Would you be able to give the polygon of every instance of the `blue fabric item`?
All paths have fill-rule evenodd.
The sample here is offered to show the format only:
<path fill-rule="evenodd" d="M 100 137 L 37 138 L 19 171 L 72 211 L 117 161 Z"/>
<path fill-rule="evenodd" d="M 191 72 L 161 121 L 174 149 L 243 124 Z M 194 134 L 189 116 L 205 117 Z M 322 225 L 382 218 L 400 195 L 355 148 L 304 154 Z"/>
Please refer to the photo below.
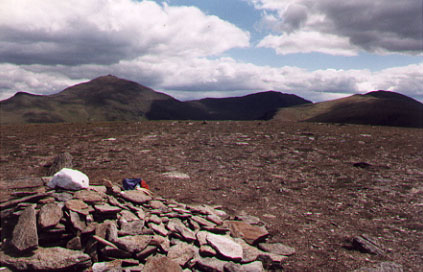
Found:
<path fill-rule="evenodd" d="M 139 178 L 126 178 L 122 180 L 124 190 L 134 190 L 138 184 L 139 186 L 141 182 L 141 179 Z"/>

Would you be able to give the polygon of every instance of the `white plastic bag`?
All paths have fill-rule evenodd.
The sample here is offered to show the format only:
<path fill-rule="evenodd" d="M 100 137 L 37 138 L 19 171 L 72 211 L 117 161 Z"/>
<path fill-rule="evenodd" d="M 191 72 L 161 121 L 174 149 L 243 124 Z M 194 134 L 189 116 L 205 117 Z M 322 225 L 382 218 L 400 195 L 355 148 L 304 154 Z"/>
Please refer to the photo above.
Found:
<path fill-rule="evenodd" d="M 52 180 L 46 185 L 50 187 L 54 188 L 58 187 L 69 190 L 78 190 L 88 188 L 89 184 L 89 180 L 88 176 L 81 172 L 80 171 L 67 168 L 63 168 L 53 176 Z"/>

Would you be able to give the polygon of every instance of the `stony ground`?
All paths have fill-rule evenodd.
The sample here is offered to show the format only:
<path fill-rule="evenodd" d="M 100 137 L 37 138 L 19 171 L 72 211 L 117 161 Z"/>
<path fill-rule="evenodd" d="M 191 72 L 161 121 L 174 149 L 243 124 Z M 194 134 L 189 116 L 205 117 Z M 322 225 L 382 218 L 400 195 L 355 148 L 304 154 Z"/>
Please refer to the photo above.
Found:
<path fill-rule="evenodd" d="M 421 271 L 423 261 L 423 130 L 415 129 L 364 126 L 269 122 L 168 122 L 67 124 L 11 126 L 1 126 L 1 200 L 6 200 L 18 185 L 17 180 L 24 177 L 44 176 L 57 153 L 67 151 L 73 156 L 74 168 L 82 171 L 90 177 L 92 185 L 100 182 L 105 177 L 119 184 L 124 177 L 143 177 L 155 194 L 187 203 L 219 204 L 230 214 L 246 214 L 258 216 L 266 223 L 271 235 L 271 241 L 280 242 L 295 248 L 297 253 L 288 259 L 284 267 L 286 271 L 352 271 L 357 268 L 375 265 L 383 261 L 391 261 L 402 265 L 405 271 Z M 363 234 L 373 237 L 386 252 L 382 255 L 373 255 L 349 249 L 351 238 Z"/>

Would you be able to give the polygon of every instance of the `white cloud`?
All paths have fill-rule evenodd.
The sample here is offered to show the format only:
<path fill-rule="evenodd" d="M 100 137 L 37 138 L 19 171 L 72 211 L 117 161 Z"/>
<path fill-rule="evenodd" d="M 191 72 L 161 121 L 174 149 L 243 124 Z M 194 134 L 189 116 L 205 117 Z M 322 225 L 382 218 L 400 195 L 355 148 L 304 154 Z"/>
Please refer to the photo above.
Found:
<path fill-rule="evenodd" d="M 357 55 L 358 51 L 355 47 L 350 44 L 348 38 L 330 34 L 313 31 L 298 31 L 291 33 L 286 33 L 280 36 L 273 35 L 269 35 L 262 39 L 256 47 L 275 48 L 276 53 L 282 55 L 297 53 L 307 53 L 316 52 L 334 55 L 353 56 Z"/>
<path fill-rule="evenodd" d="M 273 90 L 296 94 L 307 99 L 318 101 L 381 89 L 396 91 L 423 101 L 423 95 L 421 87 L 423 83 L 423 63 L 416 65 L 385 69 L 380 71 L 374 72 L 365 69 L 361 70 L 342 70 L 330 69 L 310 71 L 296 67 L 288 66 L 278 68 L 238 62 L 231 58 L 221 58 L 212 60 L 205 58 L 198 58 L 188 59 L 176 57 L 169 59 L 163 59 L 159 57 L 145 56 L 132 61 L 127 61 L 105 67 L 101 65 L 57 66 L 34 65 L 20 66 L 9 64 L 0 66 L 0 78 L 9 80 L 0 80 L 0 89 L 4 89 L 8 94 L 18 91 L 29 91 L 43 94 L 61 90 L 70 85 L 105 74 L 113 74 L 123 78 L 130 79 L 157 90 L 166 92 L 180 99 L 191 99 L 209 96 L 219 97 L 241 95 L 269 90 Z M 15 71 L 13 75 L 4 71 Z"/>
<path fill-rule="evenodd" d="M 417 55 L 422 54 L 423 42 L 422 37 L 423 29 L 422 0 L 405 0 L 401 1 L 381 0 L 375 0 L 371 1 L 365 0 L 348 1 L 324 0 L 315 1 L 309 0 L 288 0 L 284 1 L 272 0 L 249 0 L 258 9 L 264 11 L 262 25 L 267 25 L 272 31 L 277 31 L 279 36 L 266 36 L 262 42 L 275 49 L 277 53 L 286 52 L 286 43 L 290 44 L 292 36 L 303 36 L 307 34 L 323 37 L 330 37 L 331 42 L 335 40 L 332 50 L 328 52 L 326 43 L 311 44 L 300 43 L 308 48 L 300 46 L 301 50 L 295 51 L 288 45 L 288 51 L 293 53 L 310 52 L 323 52 L 329 54 L 338 54 L 347 48 L 344 43 L 348 43 L 350 48 L 357 49 L 379 54 L 398 53 Z"/>
<path fill-rule="evenodd" d="M 207 15 L 195 7 L 176 7 L 165 5 L 161 6 L 151 1 L 138 2 L 129 0 L 92 0 L 88 1 L 78 0 L 57 1 L 53 0 L 1 0 L 0 6 L 0 62 L 7 62 L 19 64 L 54 64 L 74 65 L 91 63 L 96 64 L 106 64 L 117 63 L 121 60 L 128 60 L 144 55 L 179 56 L 192 57 L 216 55 L 235 47 L 249 47 L 249 33 L 242 30 L 230 23 L 215 16 Z"/>

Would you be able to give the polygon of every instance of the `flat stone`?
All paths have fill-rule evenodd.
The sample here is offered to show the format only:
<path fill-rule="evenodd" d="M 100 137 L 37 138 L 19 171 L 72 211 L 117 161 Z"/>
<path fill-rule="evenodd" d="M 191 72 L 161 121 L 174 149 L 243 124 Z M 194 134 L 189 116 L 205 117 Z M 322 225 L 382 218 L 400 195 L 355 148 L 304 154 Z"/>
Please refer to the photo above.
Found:
<path fill-rule="evenodd" d="M 237 218 L 246 223 L 253 225 L 257 225 L 262 221 L 257 217 L 249 215 L 244 215 L 242 216 L 237 216 Z"/>
<path fill-rule="evenodd" d="M 289 256 L 295 254 L 295 252 L 296 252 L 294 248 L 287 246 L 281 243 L 261 243 L 257 245 L 261 250 L 272 253 L 282 255 Z"/>
<path fill-rule="evenodd" d="M 368 236 L 363 234 L 364 235 L 357 236 L 353 238 L 352 244 L 353 248 L 354 248 L 362 252 L 377 255 L 383 255 L 384 251 L 382 250 L 380 245 L 372 238 Z"/>
<path fill-rule="evenodd" d="M 95 191 L 91 190 L 80 190 L 74 194 L 74 198 L 79 199 L 85 202 L 86 203 L 92 204 L 99 203 L 106 201 L 106 199 L 105 195 L 103 195 Z"/>
<path fill-rule="evenodd" d="M 148 245 L 147 247 L 136 255 L 137 259 L 142 260 L 144 260 L 149 256 L 153 254 L 157 251 L 157 247 L 153 245 Z"/>
<path fill-rule="evenodd" d="M 63 212 L 61 207 L 56 203 L 49 203 L 44 205 L 43 205 L 40 210 L 38 217 L 38 222 L 41 228 L 46 228 L 51 227 L 57 225 L 63 216 Z"/>
<path fill-rule="evenodd" d="M 210 215 L 207 215 L 206 219 L 207 217 L 207 221 L 208 220 L 218 225 L 219 225 L 223 224 L 223 220 L 218 216 L 214 214 Z"/>
<path fill-rule="evenodd" d="M 119 235 L 123 236 L 128 235 L 138 235 L 143 234 L 144 222 L 138 219 L 135 221 L 127 222 L 125 221 L 120 223 L 120 230 L 118 231 Z"/>
<path fill-rule="evenodd" d="M 163 236 L 167 236 L 169 232 L 166 229 L 164 225 L 165 224 L 160 223 L 160 224 L 149 223 L 148 226 L 150 228 L 155 232 L 158 234 L 162 235 Z"/>
<path fill-rule="evenodd" d="M 84 219 L 82 219 L 80 214 L 76 212 L 70 211 L 69 210 L 70 220 L 71 222 L 73 227 L 77 230 L 81 231 L 81 232 L 85 230 L 87 226 Z"/>
<path fill-rule="evenodd" d="M 178 264 L 183 267 L 187 263 L 195 256 L 196 251 L 195 251 L 193 246 L 186 243 L 180 242 L 170 248 L 167 255 L 169 258 Z"/>
<path fill-rule="evenodd" d="M 208 243 L 218 252 L 224 257 L 233 260 L 238 261 L 242 260 L 243 255 L 243 251 L 242 246 L 237 243 L 231 238 L 227 236 L 219 235 L 211 233 L 209 233 L 206 238 Z"/>
<path fill-rule="evenodd" d="M 116 224 L 117 223 L 113 220 L 107 220 L 102 223 L 98 224 L 97 225 L 95 231 L 96 235 L 109 241 L 112 242 L 116 241 L 116 240 L 118 237 L 118 232 Z"/>
<path fill-rule="evenodd" d="M 209 258 L 197 257 L 195 260 L 195 268 L 199 270 L 200 271 L 205 271 L 222 272 L 224 271 L 224 267 L 227 262 L 223 261 L 220 260 L 213 257 L 214 258 Z"/>
<path fill-rule="evenodd" d="M 169 250 L 170 246 L 170 242 L 168 238 L 158 235 L 154 235 L 151 240 L 150 244 L 158 246 L 163 253 L 167 253 Z"/>
<path fill-rule="evenodd" d="M 216 256 L 217 253 L 215 249 L 208 245 L 201 245 L 199 249 L 199 254 L 203 257 L 211 257 Z"/>
<path fill-rule="evenodd" d="M 145 219 L 147 220 L 145 221 L 151 222 L 157 224 L 158 224 L 162 223 L 162 219 L 156 215 L 154 214 L 149 217 Z"/>
<path fill-rule="evenodd" d="M 216 225 L 215 224 L 207 220 L 202 217 L 198 216 L 193 216 L 192 215 L 191 220 L 201 225 L 202 226 L 208 226 L 212 227 Z"/>
<path fill-rule="evenodd" d="M 129 191 L 122 191 L 120 194 L 123 198 L 136 204 L 142 204 L 147 202 L 151 200 L 152 199 L 151 196 L 150 196 L 143 192 L 138 190 L 131 190 Z"/>
<path fill-rule="evenodd" d="M 243 250 L 243 256 L 241 262 L 242 263 L 249 263 L 257 260 L 257 259 L 261 252 L 262 251 L 248 244 L 241 238 L 235 238 L 234 240 L 239 244 L 240 244 Z"/>
<path fill-rule="evenodd" d="M 105 247 L 100 249 L 101 253 L 105 256 L 111 258 L 120 259 L 131 258 L 132 254 L 132 253 L 126 251 L 118 248 L 119 249 L 114 248 L 110 246 L 105 246 Z"/>
<path fill-rule="evenodd" d="M 286 260 L 288 257 L 286 256 L 274 254 L 273 253 L 261 252 L 257 258 L 257 260 L 261 261 L 262 262 L 265 269 L 282 269 L 282 262 Z"/>
<path fill-rule="evenodd" d="M 127 236 L 121 237 L 116 239 L 115 243 L 120 249 L 125 250 L 132 253 L 138 253 L 142 251 L 142 250 L 146 248 L 152 239 L 152 237 L 147 235 L 137 235 L 135 236 Z"/>
<path fill-rule="evenodd" d="M 130 222 L 139 220 L 139 218 L 133 213 L 129 211 L 125 210 L 121 210 L 119 214 L 119 222 Z"/>
<path fill-rule="evenodd" d="M 87 188 L 90 190 L 96 191 L 97 192 L 101 194 L 107 194 L 107 187 L 104 185 L 91 185 Z"/>
<path fill-rule="evenodd" d="M 70 193 L 65 192 L 61 192 L 61 193 L 56 192 L 51 195 L 58 201 L 66 202 L 67 201 L 72 199 L 73 197 L 74 196 Z"/>
<path fill-rule="evenodd" d="M 80 237 L 77 236 L 73 238 L 67 242 L 66 247 L 66 248 L 74 250 L 81 250 L 82 248 L 81 240 Z"/>
<path fill-rule="evenodd" d="M 27 206 L 19 217 L 18 221 L 13 230 L 11 242 L 11 245 L 19 251 L 21 252 L 23 251 L 36 249 L 38 246 L 38 239 L 36 219 L 35 205 Z"/>
<path fill-rule="evenodd" d="M 144 267 L 144 268 L 143 272 L 158 272 L 156 271 L 165 272 L 182 272 L 182 270 L 180 266 L 175 262 L 169 258 L 165 256 L 158 256 L 150 258 L 149 258 Z"/>
<path fill-rule="evenodd" d="M 96 212 L 103 214 L 116 214 L 121 211 L 121 208 L 114 206 L 112 206 L 108 204 L 102 204 L 98 205 L 94 205 L 94 210 L 95 208 Z"/>
<path fill-rule="evenodd" d="M 151 200 L 149 204 L 152 209 L 158 209 L 163 210 L 167 209 L 167 206 L 161 201 L 155 200 Z"/>
<path fill-rule="evenodd" d="M 262 263 L 263 262 L 257 261 L 242 265 L 243 271 L 246 272 L 263 272 L 265 271 Z"/>
<path fill-rule="evenodd" d="M 239 264 L 231 262 L 227 262 L 224 266 L 224 272 L 244 272 L 244 271 L 243 267 Z"/>
<path fill-rule="evenodd" d="M 233 237 L 242 238 L 248 243 L 253 245 L 266 238 L 269 234 L 269 232 L 264 228 L 253 225 L 240 221 L 226 221 L 229 227 L 231 234 Z"/>
<path fill-rule="evenodd" d="M 107 262 L 102 262 L 94 263 L 92 267 L 92 272 L 121 272 L 122 270 L 122 261 L 120 260 L 113 260 L 115 261 Z"/>
<path fill-rule="evenodd" d="M 77 199 L 73 199 L 66 201 L 65 205 L 67 209 L 72 211 L 77 212 L 84 215 L 88 215 L 89 214 L 91 209 L 90 208 L 86 203 L 81 200 Z"/>
<path fill-rule="evenodd" d="M 0 259 L 2 260 L 2 264 L 13 268 L 20 271 L 70 271 L 83 271 L 91 266 L 91 260 L 90 256 L 82 252 L 59 247 L 53 247 L 43 248 L 39 247 L 31 256 L 23 257 L 11 257 L 0 250 Z"/>
<path fill-rule="evenodd" d="M 182 236 L 186 241 L 191 242 L 196 240 L 196 238 L 195 233 L 188 228 L 178 219 L 174 219 L 176 218 L 169 220 L 167 226 L 171 231 L 176 232 Z"/>
<path fill-rule="evenodd" d="M 197 241 L 200 246 L 205 245 L 207 245 L 207 238 L 208 232 L 204 231 L 200 231 L 196 233 L 196 235 Z"/>

